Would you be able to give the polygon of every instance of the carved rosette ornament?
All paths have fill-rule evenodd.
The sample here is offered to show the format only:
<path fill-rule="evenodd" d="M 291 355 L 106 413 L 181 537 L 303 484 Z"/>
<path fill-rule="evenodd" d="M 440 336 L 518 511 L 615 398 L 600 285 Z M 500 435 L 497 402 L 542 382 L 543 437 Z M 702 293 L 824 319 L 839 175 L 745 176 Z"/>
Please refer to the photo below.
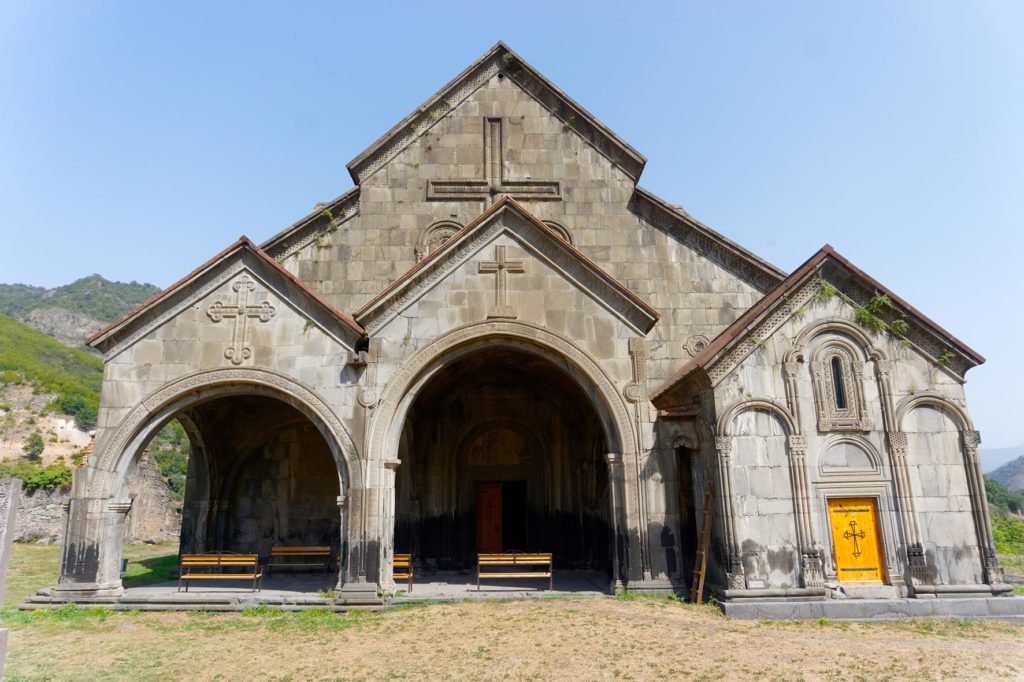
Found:
<path fill-rule="evenodd" d="M 692 335 L 687 341 L 685 347 L 688 353 L 692 356 L 694 356 L 701 352 L 709 345 L 710 341 L 706 335 Z"/>

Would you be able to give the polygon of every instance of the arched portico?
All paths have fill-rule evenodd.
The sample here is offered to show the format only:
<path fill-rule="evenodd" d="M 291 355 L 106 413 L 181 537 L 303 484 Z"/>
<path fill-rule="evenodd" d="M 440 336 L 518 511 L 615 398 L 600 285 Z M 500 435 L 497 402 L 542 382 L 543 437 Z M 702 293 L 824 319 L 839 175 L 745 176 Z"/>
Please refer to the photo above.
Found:
<path fill-rule="evenodd" d="M 513 321 L 488 321 L 459 328 L 439 338 L 410 357 L 389 380 L 373 413 L 368 430 L 368 475 L 381 477 L 384 498 L 380 523 L 382 584 L 390 584 L 390 560 L 394 547 L 395 472 L 402 463 L 399 456 L 403 428 L 414 402 L 443 374 L 485 349 L 499 348 L 552 365 L 572 383 L 594 411 L 608 451 L 601 464 L 606 467 L 610 493 L 609 517 L 613 526 L 612 560 L 615 583 L 642 578 L 640 571 L 630 565 L 629 556 L 639 556 L 640 521 L 637 511 L 636 488 L 625 483 L 637 481 L 635 431 L 614 380 L 588 355 L 563 338 L 537 326 Z"/>
<path fill-rule="evenodd" d="M 204 527 L 216 492 L 209 488 L 210 457 L 199 426 L 191 418 L 206 406 L 246 400 L 261 400 L 281 405 L 280 411 L 296 415 L 292 418 L 307 422 L 319 435 L 332 461 L 337 480 L 337 502 L 338 545 L 342 552 L 342 567 L 348 568 L 344 551 L 352 534 L 360 531 L 347 522 L 345 507 L 348 489 L 362 482 L 362 472 L 353 443 L 342 423 L 326 403 L 307 386 L 278 373 L 251 367 L 200 372 L 174 380 L 153 392 L 127 414 L 108 435 L 100 434 L 95 461 L 75 473 L 58 593 L 70 598 L 76 596 L 116 596 L 122 592 L 119 570 L 124 519 L 132 502 L 127 496 L 127 479 L 152 436 L 169 421 L 182 414 L 198 455 L 193 462 L 192 479 L 202 479 L 185 511 L 193 515 L 184 531 L 192 533 L 193 549 L 213 549 L 200 539 L 210 536 Z M 347 580 L 344 569 L 339 577 L 339 585 Z"/>

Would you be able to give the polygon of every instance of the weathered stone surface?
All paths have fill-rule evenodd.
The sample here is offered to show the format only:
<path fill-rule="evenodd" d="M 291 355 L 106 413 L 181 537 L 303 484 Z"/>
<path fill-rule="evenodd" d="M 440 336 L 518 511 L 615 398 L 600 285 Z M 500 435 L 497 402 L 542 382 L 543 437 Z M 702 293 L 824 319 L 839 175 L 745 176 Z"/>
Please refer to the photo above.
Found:
<path fill-rule="evenodd" d="M 877 512 L 879 579 L 895 595 L 1003 593 L 961 380 L 978 356 L 898 300 L 879 312 L 888 327 L 865 332 L 865 309 L 879 286 L 833 253 L 777 290 L 785 275 L 636 185 L 643 158 L 500 44 L 349 165 L 358 186 L 265 243 L 267 254 L 243 238 L 149 306 L 96 338 L 107 362 L 95 456 L 76 476 L 58 598 L 121 594 L 117 566 L 122 538 L 139 528 L 126 476 L 156 427 L 175 416 L 185 423 L 193 447 L 182 529 L 184 551 L 267 551 L 273 544 L 329 544 L 338 551 L 341 600 L 365 605 L 393 586 L 389 561 L 396 550 L 412 551 L 421 565 L 468 565 L 481 543 L 485 498 L 477 499 L 477 483 L 505 485 L 527 532 L 507 524 L 516 544 L 555 552 L 557 563 L 605 569 L 614 589 L 680 589 L 691 574 L 706 482 L 715 492 L 708 578 L 733 598 L 817 599 L 842 581 L 828 511 L 829 499 L 867 499 Z M 672 388 L 670 411 L 655 410 L 662 383 L 693 365 L 701 370 Z"/>

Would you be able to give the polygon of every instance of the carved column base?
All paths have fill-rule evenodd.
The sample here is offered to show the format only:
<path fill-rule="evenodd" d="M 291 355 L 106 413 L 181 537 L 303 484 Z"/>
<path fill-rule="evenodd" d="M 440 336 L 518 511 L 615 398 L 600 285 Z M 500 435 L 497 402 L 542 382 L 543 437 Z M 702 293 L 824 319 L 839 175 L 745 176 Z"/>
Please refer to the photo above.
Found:
<path fill-rule="evenodd" d="M 736 573 L 731 572 L 726 574 L 728 586 L 727 589 L 732 590 L 742 590 L 746 589 L 745 575 L 742 572 Z"/>
<path fill-rule="evenodd" d="M 824 586 L 824 581 L 823 564 L 819 550 L 808 550 L 803 553 L 802 558 L 802 571 L 804 587 L 819 588 Z"/>
<path fill-rule="evenodd" d="M 984 552 L 985 556 L 985 571 L 988 584 L 993 585 L 1000 585 L 1005 583 L 1005 577 L 1004 572 L 1000 565 L 994 550 L 990 548 L 986 548 Z"/>
<path fill-rule="evenodd" d="M 923 547 L 920 544 L 916 543 L 907 548 L 908 565 L 910 570 L 912 586 L 932 584 L 925 558 Z"/>
<path fill-rule="evenodd" d="M 363 582 L 348 582 L 339 588 L 335 601 L 342 604 L 349 605 L 379 605 L 385 603 L 378 591 L 378 587 L 376 583 Z"/>

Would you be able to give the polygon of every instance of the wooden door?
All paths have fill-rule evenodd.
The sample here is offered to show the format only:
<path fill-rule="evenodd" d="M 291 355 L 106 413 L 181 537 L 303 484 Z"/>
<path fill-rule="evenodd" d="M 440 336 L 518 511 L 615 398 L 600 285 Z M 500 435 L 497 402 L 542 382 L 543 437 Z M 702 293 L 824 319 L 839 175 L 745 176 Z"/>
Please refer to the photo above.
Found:
<path fill-rule="evenodd" d="M 830 498 L 828 503 L 837 573 L 841 582 L 878 583 L 883 581 L 882 554 L 875 498 Z"/>
<path fill-rule="evenodd" d="M 478 553 L 499 553 L 503 550 L 502 537 L 502 483 L 477 483 L 476 492 L 476 544 Z"/>

